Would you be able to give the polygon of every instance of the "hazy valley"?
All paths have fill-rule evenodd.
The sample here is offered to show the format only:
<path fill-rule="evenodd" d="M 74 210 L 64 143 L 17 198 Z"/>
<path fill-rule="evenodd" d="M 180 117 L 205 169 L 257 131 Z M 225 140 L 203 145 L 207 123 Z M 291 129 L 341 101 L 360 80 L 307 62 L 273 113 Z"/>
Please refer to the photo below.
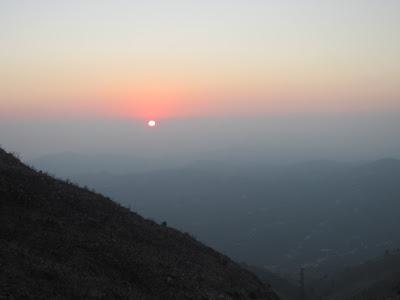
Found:
<path fill-rule="evenodd" d="M 398 230 L 400 223 L 398 216 L 400 188 L 400 161 L 393 159 L 384 159 L 376 161 L 350 162 L 318 161 L 282 165 L 230 163 L 214 161 L 198 161 L 179 167 L 155 170 L 135 171 L 135 165 L 123 175 L 112 167 L 87 174 L 80 169 L 85 166 L 73 160 L 65 160 L 64 155 L 58 155 L 70 166 L 80 166 L 66 174 L 61 174 L 80 184 L 94 189 L 111 197 L 123 205 L 159 223 L 163 222 L 193 235 L 201 241 L 228 255 L 239 262 L 243 262 L 258 268 L 260 274 L 271 271 L 281 276 L 284 281 L 292 282 L 292 290 L 298 291 L 299 269 L 304 266 L 308 286 L 319 279 L 380 256 L 388 249 L 394 249 L 400 245 Z M 43 159 L 31 163 L 54 173 L 61 168 L 55 155 L 50 162 Z M 97 167 L 108 162 L 98 162 Z M 132 164 L 127 162 L 125 168 Z"/>

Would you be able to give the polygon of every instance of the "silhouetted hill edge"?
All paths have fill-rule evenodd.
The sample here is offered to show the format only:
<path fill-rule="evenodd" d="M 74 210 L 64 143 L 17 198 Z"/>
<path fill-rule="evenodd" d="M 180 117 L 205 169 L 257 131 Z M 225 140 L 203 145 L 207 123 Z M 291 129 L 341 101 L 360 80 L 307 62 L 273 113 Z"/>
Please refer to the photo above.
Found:
<path fill-rule="evenodd" d="M 70 183 L 61 181 L 23 165 L 17 158 L 0 149 L 0 298 L 59 299 L 278 299 L 275 293 L 252 274 L 238 265 L 227 257 L 200 243 L 189 236 L 165 225 L 159 225 L 138 215 L 98 194 Z"/>

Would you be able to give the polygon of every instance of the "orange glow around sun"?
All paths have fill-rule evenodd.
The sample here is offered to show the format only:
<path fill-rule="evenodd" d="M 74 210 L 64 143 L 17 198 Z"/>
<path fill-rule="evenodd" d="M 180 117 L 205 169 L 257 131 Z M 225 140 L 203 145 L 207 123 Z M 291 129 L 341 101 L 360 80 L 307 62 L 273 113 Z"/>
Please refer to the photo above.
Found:
<path fill-rule="evenodd" d="M 157 120 L 192 115 L 196 108 L 192 100 L 196 98 L 194 90 L 186 87 L 179 87 L 175 84 L 169 86 L 157 84 L 149 84 L 141 86 L 134 86 L 127 90 L 126 88 L 116 88 L 111 91 L 101 92 L 105 99 L 103 103 L 105 114 L 127 118 L 136 118 L 144 120 L 150 125 L 148 120 Z M 108 99 L 114 99 L 111 104 Z"/>

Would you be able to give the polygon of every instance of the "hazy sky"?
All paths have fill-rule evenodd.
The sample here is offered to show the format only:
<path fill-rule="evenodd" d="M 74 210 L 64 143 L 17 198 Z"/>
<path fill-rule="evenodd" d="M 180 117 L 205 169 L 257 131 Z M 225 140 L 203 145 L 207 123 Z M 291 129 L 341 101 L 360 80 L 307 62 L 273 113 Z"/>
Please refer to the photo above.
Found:
<path fill-rule="evenodd" d="M 220 143 L 224 136 L 233 136 L 236 144 L 242 143 L 244 137 L 253 136 L 256 140 L 255 132 L 241 125 L 254 118 L 261 121 L 254 127 L 262 131 L 269 124 L 267 119 L 274 118 L 274 128 L 298 127 L 308 116 L 323 120 L 326 115 L 336 114 L 335 118 L 354 116 L 353 125 L 365 115 L 378 114 L 373 120 L 383 122 L 379 128 L 391 128 L 381 115 L 400 112 L 400 0 L 264 0 L 219 0 L 99 1 L 42 1 L 2 0 L 0 4 L 0 115 L 2 121 L 3 143 L 13 147 L 37 149 L 31 153 L 56 150 L 51 148 L 43 149 L 27 142 L 14 126 L 30 126 L 25 131 L 38 131 L 44 119 L 50 124 L 62 124 L 66 135 L 78 134 L 81 130 L 68 124 L 86 124 L 90 123 L 123 124 L 129 119 L 136 134 L 146 119 L 153 118 L 166 124 L 174 121 L 180 124 L 174 132 L 177 137 L 180 127 L 195 128 L 205 136 L 212 129 L 203 125 L 210 119 L 231 118 L 228 133 L 215 137 Z M 123 131 L 102 126 L 105 135 Z M 74 140 L 70 146 L 64 148 L 77 149 L 82 141 Z M 302 116 L 290 122 L 281 115 Z M 43 137 L 44 145 L 51 145 L 50 134 Z"/>

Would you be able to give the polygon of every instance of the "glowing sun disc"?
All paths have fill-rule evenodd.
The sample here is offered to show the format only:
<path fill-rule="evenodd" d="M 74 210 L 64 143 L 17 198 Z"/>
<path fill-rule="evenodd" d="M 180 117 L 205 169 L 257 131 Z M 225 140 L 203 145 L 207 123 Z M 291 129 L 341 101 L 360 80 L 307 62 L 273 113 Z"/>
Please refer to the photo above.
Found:
<path fill-rule="evenodd" d="M 149 122 L 148 120 L 148 126 L 151 127 L 155 127 L 156 126 L 156 122 L 154 120 L 150 120 Z"/>

